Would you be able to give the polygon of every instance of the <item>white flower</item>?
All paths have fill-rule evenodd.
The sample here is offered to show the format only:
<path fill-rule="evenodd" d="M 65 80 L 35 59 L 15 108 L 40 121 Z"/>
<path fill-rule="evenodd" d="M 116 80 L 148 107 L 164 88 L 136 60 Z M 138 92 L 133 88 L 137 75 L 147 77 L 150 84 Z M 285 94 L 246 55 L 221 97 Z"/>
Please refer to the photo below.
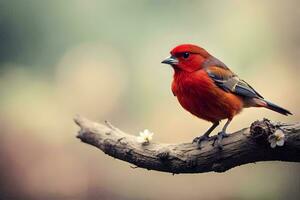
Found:
<path fill-rule="evenodd" d="M 151 132 L 147 129 L 143 130 L 145 131 L 140 132 L 138 138 L 137 136 L 137 140 L 139 143 L 146 144 L 150 142 L 152 140 L 154 133 Z"/>
<path fill-rule="evenodd" d="M 277 129 L 274 134 L 270 135 L 268 139 L 268 140 L 270 144 L 271 148 L 275 148 L 277 146 L 282 146 L 284 145 L 285 137 L 285 136 L 282 130 L 278 129 Z"/>

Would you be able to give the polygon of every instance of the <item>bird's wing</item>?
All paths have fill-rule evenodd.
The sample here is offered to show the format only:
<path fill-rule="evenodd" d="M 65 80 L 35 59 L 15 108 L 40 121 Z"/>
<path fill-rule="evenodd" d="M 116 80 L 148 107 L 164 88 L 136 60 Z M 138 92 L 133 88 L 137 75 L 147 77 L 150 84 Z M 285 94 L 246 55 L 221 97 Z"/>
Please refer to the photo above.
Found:
<path fill-rule="evenodd" d="M 218 86 L 222 89 L 228 92 L 231 92 L 244 97 L 255 98 L 263 98 L 260 94 L 251 87 L 248 83 L 241 79 L 228 68 L 227 67 L 214 65 L 215 66 L 209 66 L 205 68 L 206 72 L 208 73 L 209 77 L 213 79 L 217 86 Z"/>

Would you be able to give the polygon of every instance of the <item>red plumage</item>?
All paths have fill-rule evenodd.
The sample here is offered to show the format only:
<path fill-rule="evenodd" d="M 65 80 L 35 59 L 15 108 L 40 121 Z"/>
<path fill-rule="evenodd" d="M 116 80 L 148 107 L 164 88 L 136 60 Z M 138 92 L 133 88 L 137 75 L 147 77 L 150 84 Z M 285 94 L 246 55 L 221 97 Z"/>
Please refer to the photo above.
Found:
<path fill-rule="evenodd" d="M 213 126 L 202 136 L 195 138 L 194 141 L 200 142 L 208 138 L 209 135 L 212 131 L 219 123 L 222 119 L 228 119 L 221 133 L 218 134 L 218 146 L 222 148 L 221 143 L 222 138 L 226 136 L 226 128 L 234 116 L 241 112 L 244 107 L 265 107 L 285 115 L 291 114 L 289 111 L 274 104 L 267 101 L 248 84 L 231 71 L 226 65 L 211 55 L 204 49 L 195 45 L 186 44 L 175 47 L 171 52 L 171 57 L 166 59 L 161 63 L 170 64 L 174 69 L 174 75 L 172 85 L 172 92 L 177 98 L 182 107 L 194 115 L 202 119 L 212 122 Z"/>
<path fill-rule="evenodd" d="M 226 92 L 218 87 L 214 82 L 207 74 L 204 70 L 199 70 L 193 73 L 179 72 L 175 72 L 173 81 L 172 85 L 172 89 L 173 93 L 177 96 L 179 102 L 183 108 L 200 118 L 212 122 L 217 122 L 223 119 L 227 119 L 228 118 L 232 119 L 236 114 L 240 112 L 243 107 L 243 103 L 241 98 L 231 93 Z"/>

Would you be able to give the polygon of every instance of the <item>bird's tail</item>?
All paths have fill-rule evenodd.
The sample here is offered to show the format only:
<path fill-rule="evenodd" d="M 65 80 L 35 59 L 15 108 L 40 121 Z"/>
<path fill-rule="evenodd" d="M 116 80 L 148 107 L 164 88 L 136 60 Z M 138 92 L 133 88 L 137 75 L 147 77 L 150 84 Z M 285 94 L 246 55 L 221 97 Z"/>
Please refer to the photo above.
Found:
<path fill-rule="evenodd" d="M 289 111 L 279 106 L 264 99 L 260 98 L 256 98 L 252 99 L 255 106 L 258 107 L 264 107 L 266 108 L 274 111 L 284 115 L 291 115 L 293 114 Z"/>
<path fill-rule="evenodd" d="M 275 105 L 275 104 L 263 99 L 263 101 L 267 104 L 264 106 L 262 106 L 267 108 L 269 109 L 284 115 L 291 115 L 293 114 L 289 111 L 277 105 Z"/>

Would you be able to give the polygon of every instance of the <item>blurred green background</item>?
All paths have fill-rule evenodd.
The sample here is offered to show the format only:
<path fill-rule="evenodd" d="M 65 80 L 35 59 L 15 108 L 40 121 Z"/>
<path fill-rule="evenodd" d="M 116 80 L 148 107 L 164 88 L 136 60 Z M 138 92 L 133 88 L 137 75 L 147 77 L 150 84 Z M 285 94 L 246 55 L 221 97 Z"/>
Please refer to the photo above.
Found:
<path fill-rule="evenodd" d="M 1 127 L 0 140 L 0 199 L 80 199 L 135 199 L 139 200 L 160 199 L 299 199 L 300 180 L 299 165 L 294 163 L 269 162 L 245 165 L 221 174 L 211 173 L 173 176 L 170 174 L 130 168 L 130 164 L 109 157 L 98 150 L 80 142 L 75 136 L 78 129 L 72 120 L 76 113 L 101 122 L 107 119 L 123 130 L 135 134 L 146 128 L 154 132 L 154 141 L 167 143 L 188 142 L 208 128 L 210 124 L 194 117 L 182 109 L 172 94 L 170 87 L 173 72 L 171 68 L 159 63 L 168 55 L 171 48 L 182 43 L 192 43 L 200 45 L 225 63 L 260 92 L 268 99 L 292 111 L 295 115 L 286 117 L 264 109 L 247 109 L 235 119 L 229 128 L 230 133 L 248 126 L 254 121 L 265 117 L 275 121 L 294 122 L 299 120 L 300 86 L 299 82 L 300 66 L 300 4 L 298 0 L 280 1 L 265 0 L 243 1 L 178 1 L 138 0 L 134 1 L 66 0 L 41 1 L 37 0 L 0 0 L 0 123 Z"/>

